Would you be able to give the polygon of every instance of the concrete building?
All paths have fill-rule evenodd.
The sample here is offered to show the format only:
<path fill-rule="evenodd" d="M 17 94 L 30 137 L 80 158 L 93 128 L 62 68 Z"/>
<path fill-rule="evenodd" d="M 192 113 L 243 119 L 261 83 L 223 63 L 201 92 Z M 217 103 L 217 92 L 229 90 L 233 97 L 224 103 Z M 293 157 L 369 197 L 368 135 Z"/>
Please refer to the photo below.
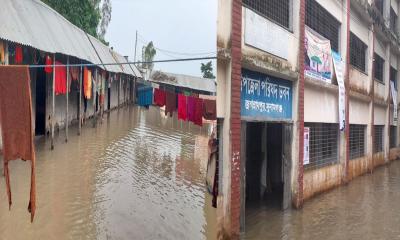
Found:
<path fill-rule="evenodd" d="M 217 108 L 219 123 L 220 155 L 219 198 L 218 203 L 220 235 L 235 238 L 245 230 L 246 211 L 254 211 L 252 202 L 266 204 L 277 201 L 280 208 L 285 209 L 291 206 L 301 207 L 304 201 L 319 193 L 348 182 L 354 178 L 399 157 L 399 128 L 397 118 L 397 94 L 400 45 L 398 13 L 400 9 L 398 0 L 273 0 L 269 1 L 255 0 L 218 0 L 217 44 L 218 50 L 217 73 Z M 335 55 L 332 50 L 342 58 L 335 67 L 331 59 Z M 343 63 L 343 71 L 335 70 Z"/>

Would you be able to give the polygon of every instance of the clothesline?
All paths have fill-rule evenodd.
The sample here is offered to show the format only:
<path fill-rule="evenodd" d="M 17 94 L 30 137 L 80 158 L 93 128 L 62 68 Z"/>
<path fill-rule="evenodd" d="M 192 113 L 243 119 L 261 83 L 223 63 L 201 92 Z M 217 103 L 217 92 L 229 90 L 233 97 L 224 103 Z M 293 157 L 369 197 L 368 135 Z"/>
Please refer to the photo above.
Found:
<path fill-rule="evenodd" d="M 65 66 L 74 67 L 80 67 L 101 66 L 122 65 L 126 65 L 147 64 L 158 63 L 179 62 L 191 61 L 208 60 L 213 60 L 218 58 L 216 57 L 202 57 L 198 58 L 192 58 L 172 59 L 161 60 L 147 61 L 138 61 L 132 62 L 112 63 L 100 63 L 96 64 L 92 63 L 69 64 L 53 64 L 50 66 L 55 67 L 67 67 Z M 29 68 L 42 68 L 49 67 L 48 65 L 28 65 Z M 15 65 L 13 66 L 17 66 L 19 65 Z M 19 64 L 22 65 L 24 64 Z"/>

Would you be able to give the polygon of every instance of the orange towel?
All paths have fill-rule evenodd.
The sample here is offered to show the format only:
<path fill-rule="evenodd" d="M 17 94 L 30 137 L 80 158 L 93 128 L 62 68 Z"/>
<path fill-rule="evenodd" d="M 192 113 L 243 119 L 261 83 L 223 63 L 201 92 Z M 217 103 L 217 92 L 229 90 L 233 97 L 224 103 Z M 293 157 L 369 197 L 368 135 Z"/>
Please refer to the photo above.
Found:
<path fill-rule="evenodd" d="M 91 99 L 92 91 L 92 75 L 90 70 L 88 70 L 85 66 L 84 71 L 84 95 L 86 99 Z"/>
<path fill-rule="evenodd" d="M 2 125 L 3 155 L 4 159 L 4 171 L 6 183 L 9 205 L 10 208 L 12 203 L 11 197 L 10 178 L 8 165 L 9 161 L 18 159 L 27 160 L 31 160 L 31 183 L 30 198 L 28 210 L 31 214 L 31 222 L 34 218 L 36 205 L 35 198 L 35 155 L 33 139 L 32 114 L 32 109 L 29 70 L 27 66 L 0 66 L 0 121 Z"/>

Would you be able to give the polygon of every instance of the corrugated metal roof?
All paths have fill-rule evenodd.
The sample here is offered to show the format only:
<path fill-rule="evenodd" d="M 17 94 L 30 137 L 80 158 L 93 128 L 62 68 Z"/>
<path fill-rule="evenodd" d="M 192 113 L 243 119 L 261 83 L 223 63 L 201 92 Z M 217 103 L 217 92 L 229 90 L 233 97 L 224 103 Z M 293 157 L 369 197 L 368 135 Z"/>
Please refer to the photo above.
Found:
<path fill-rule="evenodd" d="M 136 67 L 135 65 L 131 64 L 123 64 L 122 66 L 121 64 L 124 73 L 130 75 L 136 76 L 137 77 L 142 78 L 142 76 L 140 72 Z M 123 56 L 116 52 L 112 50 L 110 50 L 110 51 L 114 58 L 118 63 L 128 63 L 128 60 Z"/>
<path fill-rule="evenodd" d="M 182 87 L 186 88 L 214 93 L 216 92 L 216 81 L 213 79 L 203 78 L 192 76 L 180 74 L 176 74 L 163 72 L 159 71 L 155 71 L 152 75 L 150 79 L 150 81 L 157 83 L 169 84 L 170 85 Z"/>

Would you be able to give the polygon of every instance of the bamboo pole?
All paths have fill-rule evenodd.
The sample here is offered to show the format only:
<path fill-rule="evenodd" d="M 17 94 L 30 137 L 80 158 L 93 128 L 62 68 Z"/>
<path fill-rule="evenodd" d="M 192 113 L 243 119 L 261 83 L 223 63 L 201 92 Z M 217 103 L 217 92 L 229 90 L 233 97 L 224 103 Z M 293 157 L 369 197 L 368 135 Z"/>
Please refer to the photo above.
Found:
<path fill-rule="evenodd" d="M 96 126 L 97 117 L 96 106 L 96 97 L 97 87 L 98 81 L 97 83 L 98 78 L 97 73 L 98 73 L 97 69 L 95 69 L 94 78 L 93 84 L 94 83 L 93 85 L 92 83 L 93 93 L 93 108 L 94 112 L 93 117 L 93 128 L 97 127 Z"/>
<path fill-rule="evenodd" d="M 66 118 L 65 122 L 66 126 L 65 131 L 66 135 L 65 142 L 68 142 L 68 134 L 69 122 L 68 118 L 69 112 L 69 79 L 70 75 L 69 70 L 69 56 L 67 56 L 67 81 L 66 85 L 67 89 L 66 96 Z"/>
<path fill-rule="evenodd" d="M 82 113 L 81 109 L 82 101 L 82 84 L 83 72 L 83 68 L 81 65 L 80 70 L 79 87 L 79 104 L 78 108 L 79 120 L 78 135 L 81 135 L 82 119 Z"/>
<path fill-rule="evenodd" d="M 119 76 L 118 91 L 118 106 L 117 106 L 119 110 L 120 104 L 120 96 L 121 82 L 121 75 Z"/>
<path fill-rule="evenodd" d="M 51 150 L 55 149 L 54 148 L 54 129 L 55 111 L 55 65 L 56 57 L 54 53 L 53 56 L 53 66 L 52 91 L 52 108 L 51 125 Z"/>

